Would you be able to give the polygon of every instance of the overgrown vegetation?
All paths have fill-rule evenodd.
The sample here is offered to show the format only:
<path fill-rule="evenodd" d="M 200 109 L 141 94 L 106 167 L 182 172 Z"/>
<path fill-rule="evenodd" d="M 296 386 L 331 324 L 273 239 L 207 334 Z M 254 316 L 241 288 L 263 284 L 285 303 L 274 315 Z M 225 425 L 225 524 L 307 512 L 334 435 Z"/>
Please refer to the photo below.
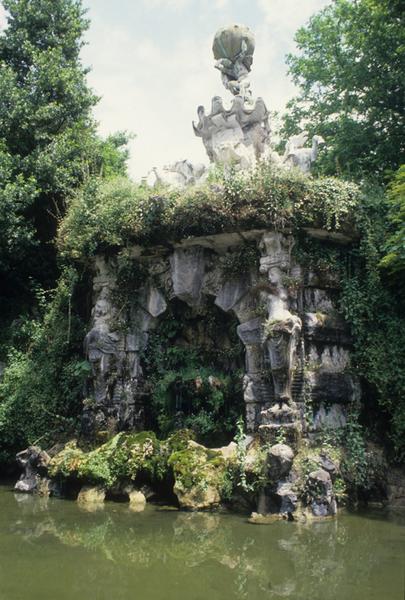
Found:
<path fill-rule="evenodd" d="M 67 443 L 62 451 L 52 458 L 49 468 L 49 472 L 52 477 L 62 479 L 77 479 L 83 482 L 103 485 L 109 490 L 115 485 L 129 481 L 138 481 L 153 483 L 163 480 L 167 475 L 169 467 L 168 461 L 169 457 L 184 450 L 187 446 L 188 441 L 191 437 L 190 432 L 184 430 L 178 432 L 164 441 L 159 441 L 154 432 L 146 431 L 138 433 L 119 433 L 106 443 L 87 452 L 79 448 L 75 441 Z"/>
<path fill-rule="evenodd" d="M 174 241 L 190 236 L 197 236 L 251 228 L 270 227 L 278 228 L 311 226 L 333 230 L 352 231 L 352 217 L 360 196 L 359 189 L 356 185 L 330 177 L 314 179 L 296 171 L 279 171 L 270 164 L 262 162 L 253 171 L 217 173 L 217 180 L 202 186 L 191 187 L 185 190 L 161 189 L 158 196 L 146 186 L 134 184 L 123 178 L 104 181 L 91 179 L 73 198 L 59 232 L 59 247 L 63 255 L 75 259 L 84 260 L 105 249 L 118 248 L 137 243 L 149 244 Z"/>
<path fill-rule="evenodd" d="M 65 439 L 77 432 L 78 420 L 82 407 L 83 384 L 90 371 L 90 365 L 83 359 L 82 346 L 86 326 L 80 318 L 74 290 L 78 283 L 76 271 L 66 269 L 50 299 L 42 295 L 38 300 L 41 310 L 35 319 L 22 317 L 13 329 L 12 345 L 6 358 L 7 365 L 0 383 L 0 463 L 11 462 L 17 449 L 25 447 L 30 444 L 39 443 L 46 446 L 58 439 Z"/>
<path fill-rule="evenodd" d="M 401 463 L 405 457 L 405 349 L 403 341 L 405 337 L 404 304 L 400 293 L 401 287 L 399 278 L 388 279 L 385 271 L 381 269 L 381 262 L 386 251 L 387 219 L 387 206 L 383 190 L 373 187 L 365 187 L 354 215 L 355 226 L 359 239 L 348 247 L 312 240 L 301 234 L 297 236 L 297 244 L 294 251 L 300 263 L 334 278 L 341 286 L 340 301 L 340 310 L 350 326 L 353 339 L 352 369 L 362 378 L 364 410 L 359 416 L 366 428 L 365 433 L 377 439 L 384 439 L 391 450 L 391 457 Z"/>
<path fill-rule="evenodd" d="M 242 381 L 241 364 L 243 353 L 232 319 L 226 319 L 215 306 L 202 308 L 201 315 L 184 306 L 173 306 L 162 319 L 157 331 L 150 334 L 148 344 L 143 355 L 143 362 L 150 387 L 151 403 L 149 418 L 154 428 L 164 437 L 179 428 L 188 428 L 194 431 L 198 440 L 207 443 L 219 444 L 230 440 L 235 432 L 236 420 L 243 410 Z"/>

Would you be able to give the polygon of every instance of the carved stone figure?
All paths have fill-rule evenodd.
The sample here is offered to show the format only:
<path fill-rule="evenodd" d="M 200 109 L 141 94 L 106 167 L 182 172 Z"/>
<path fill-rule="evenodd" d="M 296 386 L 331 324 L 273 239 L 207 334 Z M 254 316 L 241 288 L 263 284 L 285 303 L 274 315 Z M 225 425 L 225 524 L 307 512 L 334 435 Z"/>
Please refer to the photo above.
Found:
<path fill-rule="evenodd" d="M 311 148 L 307 148 L 303 147 L 308 138 L 308 134 L 304 132 L 296 136 L 291 137 L 287 142 L 286 149 L 283 159 L 283 163 L 287 166 L 292 167 L 297 167 L 305 173 L 309 173 L 312 165 L 316 160 L 320 146 L 324 145 L 325 143 L 324 139 L 320 136 L 316 135 L 312 137 L 312 144 Z"/>
<path fill-rule="evenodd" d="M 269 114 L 262 98 L 257 98 L 254 104 L 245 105 L 241 96 L 236 96 L 229 110 L 219 108 L 222 104 L 222 100 L 218 97 L 213 98 L 211 113 L 206 115 L 204 107 L 200 106 L 198 110 L 199 121 L 193 124 L 194 131 L 197 136 L 202 138 L 208 156 L 211 162 L 220 163 L 225 165 L 234 163 L 242 168 L 247 168 L 255 163 L 262 155 L 269 140 L 270 130 L 268 118 Z"/>
<path fill-rule="evenodd" d="M 154 167 L 147 176 L 146 182 L 152 187 L 162 184 L 178 188 L 183 188 L 190 185 L 203 181 L 207 172 L 206 168 L 202 163 L 194 164 L 187 160 L 182 160 L 169 165 L 164 166 L 161 170 Z"/>
<path fill-rule="evenodd" d="M 260 272 L 267 275 L 270 288 L 267 301 L 268 311 L 268 319 L 264 326 L 264 336 L 263 343 L 267 352 L 274 388 L 274 405 L 262 412 L 262 417 L 265 425 L 280 424 L 284 423 L 292 426 L 296 417 L 295 407 L 292 398 L 291 386 L 297 345 L 302 327 L 301 319 L 290 311 L 288 303 L 288 293 L 284 283 L 284 278 L 288 273 L 291 261 L 292 239 L 277 232 L 265 233 L 262 239 L 261 248 L 264 255 L 261 259 Z"/>
<path fill-rule="evenodd" d="M 215 67 L 220 70 L 223 84 L 234 95 L 241 96 L 243 100 L 249 100 L 251 96 L 250 87 L 247 77 L 251 69 L 255 45 L 254 36 L 248 27 L 237 24 L 219 29 L 214 37 L 213 48 L 213 52 L 215 60 Z"/>

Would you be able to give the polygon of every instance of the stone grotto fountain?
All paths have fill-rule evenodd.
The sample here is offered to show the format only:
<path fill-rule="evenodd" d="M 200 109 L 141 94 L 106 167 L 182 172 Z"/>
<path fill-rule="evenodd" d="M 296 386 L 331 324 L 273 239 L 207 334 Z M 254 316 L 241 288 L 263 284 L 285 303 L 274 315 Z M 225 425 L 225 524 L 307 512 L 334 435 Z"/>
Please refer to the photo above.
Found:
<path fill-rule="evenodd" d="M 148 384 L 143 363 L 151 333 L 158 331 L 163 318 L 174 302 L 197 313 L 209 312 L 211 306 L 236 319 L 237 333 L 244 347 L 243 395 L 248 436 L 246 446 L 258 440 L 269 448 L 269 462 L 274 478 L 260 498 L 259 512 L 292 515 L 297 508 L 297 495 L 294 491 L 293 461 L 303 444 L 323 427 L 336 428 L 345 424 L 347 406 L 359 396 L 359 382 L 350 369 L 351 341 L 347 327 L 337 310 L 339 283 L 333 274 L 310 269 L 294 255 L 295 238 L 290 231 L 267 228 L 228 232 L 184 239 L 176 242 L 168 240 L 152 247 L 134 246 L 127 251 L 131 261 L 142 266 L 143 279 L 133 297 L 123 326 L 121 309 L 116 299 L 117 259 L 107 255 L 98 255 L 94 264 L 92 317 L 84 348 L 92 370 L 83 417 L 86 431 L 143 429 L 148 400 Z M 260 160 L 271 160 L 282 168 L 298 168 L 308 173 L 323 139 L 314 136 L 310 149 L 305 147 L 308 137 L 305 132 L 288 140 L 284 157 L 271 150 L 269 113 L 262 98 L 254 98 L 249 81 L 255 45 L 253 34 L 246 26 L 233 25 L 219 30 L 214 37 L 213 54 L 224 86 L 233 96 L 228 109 L 219 96 L 213 97 L 210 111 L 198 106 L 198 119 L 193 125 L 195 135 L 201 138 L 211 164 L 232 165 L 238 169 L 250 169 Z M 337 509 L 331 485 L 336 467 L 328 456 L 319 456 L 308 480 L 314 491 L 310 503 L 313 516 L 333 515 Z M 209 170 L 181 160 L 160 172 L 154 171 L 154 181 L 184 186 L 203 180 Z M 247 246 L 254 248 L 259 259 L 246 270 L 226 279 L 223 270 L 224 261 Z M 313 238 L 345 245 L 350 242 L 350 235 L 313 228 L 305 233 Z M 305 413 L 309 406 L 314 413 L 310 428 Z"/>

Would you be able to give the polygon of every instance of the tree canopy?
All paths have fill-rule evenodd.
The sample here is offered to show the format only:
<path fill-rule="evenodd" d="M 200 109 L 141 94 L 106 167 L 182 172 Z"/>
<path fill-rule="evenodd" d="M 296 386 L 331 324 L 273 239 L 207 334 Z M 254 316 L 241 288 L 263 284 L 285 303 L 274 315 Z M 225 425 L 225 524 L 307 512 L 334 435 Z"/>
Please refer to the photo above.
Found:
<path fill-rule="evenodd" d="M 6 306 L 14 305 L 13 299 L 17 299 L 21 309 L 21 299 L 27 298 L 28 305 L 32 300 L 31 288 L 36 285 L 52 287 L 57 277 L 56 258 L 53 242 L 59 220 L 64 215 L 67 197 L 92 173 L 125 173 L 126 154 L 120 150 L 127 142 L 126 134 L 117 134 L 102 142 L 97 135 L 92 110 L 98 99 L 88 86 L 86 79 L 87 69 L 81 64 L 80 53 L 88 23 L 80 0 L 4 0 L 3 5 L 7 12 L 7 26 L 0 36 L 0 271 L 3 283 L 3 296 L 2 317 Z"/>
<path fill-rule="evenodd" d="M 327 149 L 319 163 L 320 171 L 329 174 L 342 174 L 349 177 L 373 176 L 383 180 L 405 162 L 405 29 L 403 19 L 403 3 L 399 0 L 334 0 L 331 4 L 311 18 L 308 24 L 296 32 L 297 53 L 288 55 L 287 60 L 293 80 L 299 87 L 299 94 L 288 104 L 288 112 L 284 118 L 283 133 L 288 136 L 303 128 L 323 136 L 327 143 Z"/>

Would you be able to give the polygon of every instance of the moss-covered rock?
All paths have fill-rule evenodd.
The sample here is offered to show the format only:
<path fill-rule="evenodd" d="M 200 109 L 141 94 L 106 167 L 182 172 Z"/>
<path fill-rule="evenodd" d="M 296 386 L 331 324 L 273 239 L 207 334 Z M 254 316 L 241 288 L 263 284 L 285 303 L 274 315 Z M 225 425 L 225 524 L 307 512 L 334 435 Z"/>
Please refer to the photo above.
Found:
<path fill-rule="evenodd" d="M 221 502 L 223 490 L 225 485 L 229 460 L 224 457 L 221 449 L 209 449 L 189 440 L 187 448 L 173 453 L 169 459 L 169 464 L 173 469 L 175 479 L 174 490 L 181 507 L 189 510 L 210 509 L 218 507 Z"/>
<path fill-rule="evenodd" d="M 49 472 L 52 477 L 77 478 L 84 482 L 103 485 L 109 490 L 120 481 L 128 480 L 135 481 L 140 474 L 151 481 L 163 478 L 167 470 L 167 453 L 153 432 L 146 431 L 138 433 L 120 433 L 104 444 L 88 452 L 84 452 L 78 448 L 76 442 L 70 442 L 50 461 Z"/>

